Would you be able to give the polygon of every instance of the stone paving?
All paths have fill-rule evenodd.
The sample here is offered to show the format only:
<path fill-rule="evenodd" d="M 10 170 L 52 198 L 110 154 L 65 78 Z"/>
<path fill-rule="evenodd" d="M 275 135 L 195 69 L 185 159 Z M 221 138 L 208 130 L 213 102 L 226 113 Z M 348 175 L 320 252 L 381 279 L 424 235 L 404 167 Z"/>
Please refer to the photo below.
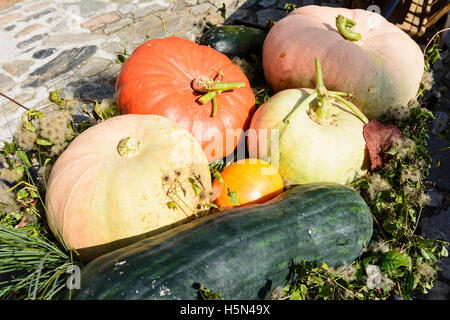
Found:
<path fill-rule="evenodd" d="M 207 1 L 187 0 L 183 1 L 171 0 L 148 0 L 134 1 L 112 0 L 60 0 L 56 1 L 36 0 L 1 0 L 0 5 L 0 46 L 2 54 L 0 58 L 0 91 L 29 107 L 39 108 L 45 105 L 49 90 L 56 86 L 64 89 L 64 93 L 78 97 L 103 99 L 113 97 L 115 77 L 118 73 L 121 65 L 115 62 L 118 52 L 125 51 L 130 52 L 147 39 L 164 37 L 164 26 L 168 36 L 177 36 L 195 40 L 206 21 L 217 23 L 224 21 L 218 9 L 225 3 L 228 17 L 239 6 L 239 0 L 211 0 Z M 18 122 L 19 115 L 24 111 L 2 97 L 0 101 L 0 138 L 11 137 L 11 132 Z"/>
<path fill-rule="evenodd" d="M 48 92 L 56 86 L 64 91 L 64 95 L 102 100 L 113 98 L 115 81 L 121 65 L 115 61 L 119 52 L 131 52 L 147 39 L 174 36 L 196 40 L 207 21 L 215 24 L 224 22 L 220 8 L 225 4 L 225 22 L 265 27 L 268 17 L 276 21 L 286 15 L 285 3 L 293 3 L 297 5 L 320 4 L 339 6 L 343 1 L 281 0 L 89 0 L 0 0 L 0 92 L 4 93 L 30 108 L 40 108 L 48 105 Z M 424 236 L 450 241 L 449 227 L 450 203 L 450 150 L 438 151 L 448 147 L 448 143 L 438 138 L 438 132 L 448 128 L 450 115 L 450 56 L 448 52 L 450 36 L 447 35 L 442 54 L 443 59 L 434 64 L 435 84 L 428 94 L 435 100 L 432 110 L 437 118 L 431 125 L 429 149 L 432 154 L 433 162 L 429 179 L 431 202 L 421 220 L 420 229 Z M 9 139 L 24 110 L 0 96 L 0 139 Z M 435 288 L 424 299 L 447 299 L 450 291 L 450 280 L 449 257 L 441 263 L 442 270 Z"/>

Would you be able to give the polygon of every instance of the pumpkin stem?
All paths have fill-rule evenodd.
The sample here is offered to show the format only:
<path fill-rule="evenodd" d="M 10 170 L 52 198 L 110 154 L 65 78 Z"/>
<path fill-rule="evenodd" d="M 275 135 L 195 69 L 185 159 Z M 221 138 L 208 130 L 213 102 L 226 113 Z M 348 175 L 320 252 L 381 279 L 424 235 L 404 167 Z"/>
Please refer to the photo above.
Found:
<path fill-rule="evenodd" d="M 120 141 L 117 147 L 118 153 L 122 156 L 127 158 L 136 155 L 139 151 L 140 147 L 140 143 L 136 138 L 132 137 L 128 137 L 121 140 Z"/>
<path fill-rule="evenodd" d="M 218 93 L 238 88 L 244 87 L 246 83 L 242 82 L 225 82 L 215 81 L 208 78 L 206 78 L 200 77 L 193 80 L 192 85 L 193 89 L 198 92 L 205 93 L 207 93 L 211 91 L 218 91 Z"/>
<path fill-rule="evenodd" d="M 341 102 L 351 110 L 363 123 L 367 124 L 368 120 L 362 112 L 355 106 L 342 97 L 348 95 L 344 92 L 334 91 L 328 91 L 324 85 L 320 61 L 319 58 L 315 58 L 316 80 L 316 89 L 304 100 L 290 111 L 283 120 L 284 123 L 289 124 L 289 120 L 293 115 L 295 113 L 306 108 L 309 104 L 317 98 L 320 100 L 319 106 L 312 117 L 312 119 L 320 124 L 326 123 L 329 117 L 333 98 Z"/>
<path fill-rule="evenodd" d="M 212 116 L 214 117 L 217 113 L 217 106 L 216 95 L 224 91 L 232 90 L 237 88 L 241 88 L 245 86 L 245 82 L 221 82 L 220 80 L 222 77 L 222 72 L 220 72 L 217 81 L 204 77 L 195 78 L 192 82 L 192 88 L 196 91 L 201 93 L 205 93 L 202 97 L 198 98 L 200 103 L 204 104 L 212 100 L 213 108 Z"/>
<path fill-rule="evenodd" d="M 361 34 L 353 31 L 352 29 L 356 24 L 354 21 L 339 14 L 336 18 L 336 26 L 342 36 L 346 39 L 352 41 L 357 41 L 361 39 Z"/>
<path fill-rule="evenodd" d="M 328 118 L 330 113 L 331 102 L 328 96 L 328 92 L 325 86 L 324 87 L 322 72 L 319 58 L 315 58 L 316 80 L 316 90 L 318 97 L 320 101 L 320 104 L 316 112 L 316 115 L 318 119 L 324 120 Z"/>

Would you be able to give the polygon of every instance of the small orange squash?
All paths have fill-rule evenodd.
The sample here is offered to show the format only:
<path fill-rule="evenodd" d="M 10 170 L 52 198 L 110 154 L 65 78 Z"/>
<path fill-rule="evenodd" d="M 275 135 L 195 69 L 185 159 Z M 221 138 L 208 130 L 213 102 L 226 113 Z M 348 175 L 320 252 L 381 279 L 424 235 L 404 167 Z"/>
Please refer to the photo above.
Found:
<path fill-rule="evenodd" d="M 213 193 L 215 198 L 214 203 L 221 207 L 229 207 L 247 204 L 262 203 L 274 197 L 283 191 L 283 181 L 277 169 L 268 162 L 254 158 L 247 158 L 235 162 L 226 167 L 220 174 L 222 181 L 215 179 L 213 183 Z"/>

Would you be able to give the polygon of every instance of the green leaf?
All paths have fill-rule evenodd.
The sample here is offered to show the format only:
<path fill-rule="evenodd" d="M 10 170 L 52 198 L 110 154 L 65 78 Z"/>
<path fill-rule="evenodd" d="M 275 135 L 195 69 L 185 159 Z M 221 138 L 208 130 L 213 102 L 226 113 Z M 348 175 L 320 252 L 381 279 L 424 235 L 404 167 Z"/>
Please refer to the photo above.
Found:
<path fill-rule="evenodd" d="M 215 12 L 219 12 L 221 13 L 221 17 L 224 19 L 226 19 L 226 8 L 225 3 L 223 3 L 221 8 L 220 8 Z"/>
<path fill-rule="evenodd" d="M 113 117 L 117 115 L 118 113 L 118 107 L 115 105 L 111 105 L 108 107 L 102 112 L 104 119 L 108 119 Z"/>
<path fill-rule="evenodd" d="M 390 271 L 395 270 L 403 266 L 408 268 L 409 264 L 409 262 L 408 257 L 395 251 L 390 251 L 386 253 L 382 256 L 381 263 L 381 268 L 386 271 Z"/>
<path fill-rule="evenodd" d="M 36 130 L 36 129 L 31 123 L 31 122 L 26 121 L 22 121 L 23 127 L 29 131 L 31 132 L 35 132 Z"/>
<path fill-rule="evenodd" d="M 25 152 L 21 150 L 18 150 L 20 151 L 16 151 L 18 152 L 16 153 L 19 159 L 23 161 L 22 162 L 27 166 L 30 167 L 32 166 L 30 161 L 27 156 Z"/>
<path fill-rule="evenodd" d="M 231 203 L 234 205 L 239 206 L 239 204 L 237 194 L 235 191 L 231 191 L 228 187 L 227 189 L 227 194 Z"/>
<path fill-rule="evenodd" d="M 22 189 L 24 188 L 20 189 L 17 193 L 17 199 L 20 200 L 24 198 L 26 198 L 30 195 L 29 194 L 26 189 Z"/>
<path fill-rule="evenodd" d="M 391 234 L 395 232 L 397 229 L 397 224 L 394 222 L 392 222 L 387 220 L 385 221 L 384 221 L 382 225 L 384 230 L 389 233 Z"/>
<path fill-rule="evenodd" d="M 296 5 L 292 3 L 285 3 L 284 9 L 288 11 L 289 12 L 290 12 L 296 9 Z"/>
<path fill-rule="evenodd" d="M 221 176 L 220 172 L 214 169 L 215 170 L 212 170 L 213 177 L 219 181 L 222 185 L 226 187 L 226 185 L 224 181 Z"/>
<path fill-rule="evenodd" d="M 212 203 L 207 203 L 203 205 L 206 207 L 213 208 L 219 208 L 216 204 Z"/>
<path fill-rule="evenodd" d="M 52 144 L 53 143 L 49 141 L 44 139 L 37 138 L 36 141 L 37 144 L 44 146 L 51 146 Z"/>
<path fill-rule="evenodd" d="M 167 202 L 167 205 L 169 209 L 175 209 L 177 208 L 177 204 L 176 202 L 172 200 L 172 201 Z"/>
<path fill-rule="evenodd" d="M 442 245 L 442 246 L 440 254 L 441 257 L 448 257 L 448 251 L 445 245 Z"/>
<path fill-rule="evenodd" d="M 77 128 L 78 132 L 81 132 L 94 125 L 90 122 L 85 120 L 86 121 L 84 121 L 77 123 Z"/>
<path fill-rule="evenodd" d="M 116 62 L 122 64 L 126 61 L 126 59 L 124 55 L 120 54 L 118 54 L 117 57 Z"/>
<path fill-rule="evenodd" d="M 97 115 L 99 118 L 103 120 L 104 119 L 103 114 L 103 113 L 97 100 L 95 100 L 95 104 L 94 111 Z"/>
<path fill-rule="evenodd" d="M 405 295 L 408 295 L 415 289 L 416 285 L 414 276 L 411 272 L 407 271 L 406 273 L 405 280 L 405 287 L 403 291 L 404 296 Z"/>
<path fill-rule="evenodd" d="M 12 171 L 20 175 L 23 175 L 25 168 L 22 166 L 18 166 L 16 167 L 12 170 Z"/>
<path fill-rule="evenodd" d="M 30 189 L 29 192 L 31 197 L 34 198 L 38 198 L 40 197 L 38 193 L 34 190 L 32 189 Z"/>
<path fill-rule="evenodd" d="M 59 104 L 61 101 L 60 93 L 57 87 L 55 85 L 55 91 L 50 91 L 49 94 L 49 101 L 54 103 Z"/>
<path fill-rule="evenodd" d="M 1 151 L 2 151 L 3 154 L 8 155 L 17 151 L 17 146 L 14 141 L 10 143 L 6 141 L 4 141 L 3 140 L 4 144 Z"/>
<path fill-rule="evenodd" d="M 333 298 L 332 297 L 332 293 L 333 293 L 332 289 L 329 284 L 328 282 L 324 282 L 322 286 L 320 288 L 318 293 L 318 297 L 321 297 L 325 299 L 325 300 Z"/>
<path fill-rule="evenodd" d="M 190 183 L 196 196 L 198 196 L 202 190 L 202 187 L 198 185 L 196 180 L 192 178 L 188 178 L 188 180 Z"/>
<path fill-rule="evenodd" d="M 436 261 L 437 259 L 435 255 L 430 251 L 428 250 L 423 249 L 425 248 L 420 248 L 421 255 L 426 259 L 429 260 Z"/>

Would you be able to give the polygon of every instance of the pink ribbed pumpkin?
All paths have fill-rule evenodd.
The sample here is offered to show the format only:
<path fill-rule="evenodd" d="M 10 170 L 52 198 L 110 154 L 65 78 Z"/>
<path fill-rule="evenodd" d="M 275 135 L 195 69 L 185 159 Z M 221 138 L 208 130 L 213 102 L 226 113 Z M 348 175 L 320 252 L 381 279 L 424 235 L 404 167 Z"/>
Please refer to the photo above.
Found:
<path fill-rule="evenodd" d="M 315 80 L 314 58 L 318 57 L 322 63 L 323 76 L 326 87 L 330 90 L 343 91 L 352 95 L 352 102 L 362 110 L 368 118 L 376 118 L 383 114 L 388 106 L 404 105 L 417 94 L 424 70 L 424 58 L 419 46 L 403 31 L 378 14 L 367 10 L 325 7 L 319 6 L 305 6 L 292 11 L 289 15 L 277 22 L 270 30 L 263 45 L 263 66 L 266 79 L 276 92 L 290 88 L 314 88 Z M 337 17 L 340 15 L 353 21 L 354 25 L 348 20 L 344 28 L 350 33 L 360 33 L 360 39 L 355 41 L 345 38 L 337 28 Z"/>

